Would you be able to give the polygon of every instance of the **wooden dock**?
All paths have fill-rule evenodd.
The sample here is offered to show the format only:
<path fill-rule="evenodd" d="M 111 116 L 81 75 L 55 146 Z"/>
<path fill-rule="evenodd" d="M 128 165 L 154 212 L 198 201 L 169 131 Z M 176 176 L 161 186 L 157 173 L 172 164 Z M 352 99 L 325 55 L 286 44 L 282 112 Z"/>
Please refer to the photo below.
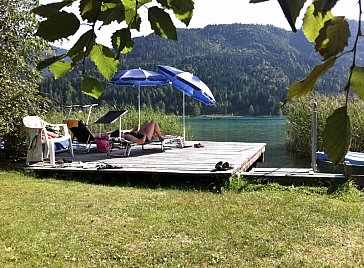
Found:
<path fill-rule="evenodd" d="M 129 157 L 122 156 L 123 151 L 113 150 L 112 156 L 109 156 L 105 153 L 98 153 L 95 148 L 91 149 L 90 153 L 87 153 L 75 150 L 75 157 L 73 158 L 67 153 L 56 154 L 56 167 L 51 167 L 49 161 L 39 162 L 32 165 L 26 168 L 38 171 L 47 171 L 48 173 L 75 172 L 85 172 L 112 173 L 115 175 L 159 175 L 198 176 L 202 176 L 214 178 L 229 178 L 233 174 L 239 171 L 247 171 L 258 161 L 263 161 L 266 143 L 217 142 L 205 141 L 186 141 L 187 147 L 182 148 L 168 147 L 162 152 L 160 146 L 146 145 L 143 151 L 139 145 L 134 147 Z M 226 171 L 216 171 L 215 166 L 218 161 L 229 162 L 233 168 Z M 203 147 L 197 148 L 193 145 L 200 143 Z M 70 163 L 63 163 L 68 161 L 73 161 Z"/>

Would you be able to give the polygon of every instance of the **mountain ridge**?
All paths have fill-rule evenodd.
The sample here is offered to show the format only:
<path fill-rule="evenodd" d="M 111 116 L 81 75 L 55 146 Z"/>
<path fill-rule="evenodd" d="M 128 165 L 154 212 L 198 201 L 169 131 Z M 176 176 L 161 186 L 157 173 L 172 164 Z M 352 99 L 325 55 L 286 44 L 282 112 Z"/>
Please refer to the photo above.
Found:
<path fill-rule="evenodd" d="M 204 28 L 192 29 L 178 29 L 178 41 L 165 40 L 152 34 L 147 36 L 134 38 L 135 44 L 133 52 L 120 56 L 121 65 L 119 69 L 142 68 L 156 71 L 158 65 L 168 65 L 192 72 L 209 86 L 217 101 L 217 105 L 213 107 L 203 105 L 187 97 L 186 110 L 188 114 L 230 113 L 241 115 L 277 115 L 282 101 L 286 96 L 289 85 L 297 80 L 304 79 L 314 66 L 320 63 L 320 56 L 313 52 L 313 44 L 308 42 L 302 32 L 293 33 L 274 26 L 246 24 L 226 24 L 224 25 L 209 25 Z M 75 99 L 79 102 L 89 102 L 94 101 L 81 93 L 80 84 L 80 68 L 53 82 L 47 77 L 41 87 L 43 91 L 59 101 L 59 104 L 67 105 Z M 181 97 L 175 89 L 168 87 L 149 90 L 142 90 L 142 104 L 162 109 L 167 112 L 178 113 L 181 107 Z M 336 94 L 345 86 L 349 58 L 344 56 L 340 63 L 317 83 L 316 90 L 330 94 Z M 107 81 L 103 81 L 104 91 L 99 101 L 113 102 L 119 105 L 134 104 L 136 96 L 134 91 L 110 85 Z M 86 74 L 101 78 L 92 62 L 86 61 Z"/>

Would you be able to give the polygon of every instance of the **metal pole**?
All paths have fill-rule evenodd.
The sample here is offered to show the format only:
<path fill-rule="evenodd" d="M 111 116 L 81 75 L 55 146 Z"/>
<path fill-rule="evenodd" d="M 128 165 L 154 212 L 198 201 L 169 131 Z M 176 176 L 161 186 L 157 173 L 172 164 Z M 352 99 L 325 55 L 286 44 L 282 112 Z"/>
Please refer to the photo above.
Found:
<path fill-rule="evenodd" d="M 120 116 L 119 119 L 119 139 L 121 139 L 121 135 L 122 123 L 122 116 Z"/>
<path fill-rule="evenodd" d="M 312 107 L 312 115 L 311 134 L 311 141 L 312 145 L 311 156 L 311 167 L 315 173 L 317 170 L 316 158 L 317 144 L 317 112 L 316 110 L 317 106 L 317 102 L 314 101 Z"/>
<path fill-rule="evenodd" d="M 185 135 L 186 134 L 185 131 L 185 94 L 183 91 L 183 135 L 184 141 L 186 140 Z"/>
<path fill-rule="evenodd" d="M 89 111 L 86 123 L 87 127 L 88 126 L 89 118 L 90 120 L 91 112 L 93 107 L 92 103 L 89 108 Z"/>
<path fill-rule="evenodd" d="M 140 86 L 138 86 L 138 131 L 140 128 L 141 123 L 140 120 L 140 97 L 141 99 L 140 94 Z"/>

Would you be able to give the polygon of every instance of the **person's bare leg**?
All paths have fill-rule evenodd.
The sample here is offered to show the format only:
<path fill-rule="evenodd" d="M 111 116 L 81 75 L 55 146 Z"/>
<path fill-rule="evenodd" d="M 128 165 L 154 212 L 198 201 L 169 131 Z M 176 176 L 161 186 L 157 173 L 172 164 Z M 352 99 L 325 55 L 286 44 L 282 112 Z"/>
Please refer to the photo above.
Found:
<path fill-rule="evenodd" d="M 147 120 L 139 127 L 141 128 L 137 131 L 145 132 L 145 131 L 148 127 L 151 121 Z"/>
<path fill-rule="evenodd" d="M 162 137 L 159 125 L 156 121 L 152 120 L 155 122 L 154 129 L 154 131 L 160 140 L 162 139 Z"/>
<path fill-rule="evenodd" d="M 151 120 L 148 125 L 142 130 L 146 135 L 146 137 L 150 140 L 152 140 L 154 132 L 159 138 L 160 139 L 162 139 L 159 125 L 158 124 L 155 120 Z"/>

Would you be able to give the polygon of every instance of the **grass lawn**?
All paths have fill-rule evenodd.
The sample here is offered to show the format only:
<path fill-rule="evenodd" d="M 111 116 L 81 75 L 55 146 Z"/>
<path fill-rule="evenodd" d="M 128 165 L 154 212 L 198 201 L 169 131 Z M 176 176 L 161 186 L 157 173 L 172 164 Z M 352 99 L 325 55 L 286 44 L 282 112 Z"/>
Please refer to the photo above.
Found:
<path fill-rule="evenodd" d="M 37 179 L 20 173 L 0 171 L 0 267 L 7 267 L 278 267 L 364 267 L 364 194 L 353 187 L 348 186 L 328 195 L 326 188 L 298 188 L 273 185 L 263 186 L 245 184 L 241 182 L 234 184 L 234 190 L 225 190 L 218 194 L 210 192 L 194 190 L 158 189 L 119 186 L 115 187 L 52 179 Z"/>

